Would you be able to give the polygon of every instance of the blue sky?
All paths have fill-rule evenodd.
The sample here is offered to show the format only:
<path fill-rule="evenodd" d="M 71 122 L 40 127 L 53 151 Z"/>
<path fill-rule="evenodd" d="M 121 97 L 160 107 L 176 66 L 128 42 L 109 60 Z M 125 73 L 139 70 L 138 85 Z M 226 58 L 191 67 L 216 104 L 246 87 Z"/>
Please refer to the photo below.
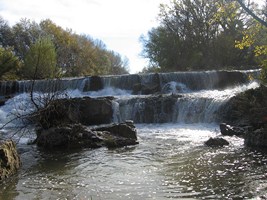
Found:
<path fill-rule="evenodd" d="M 145 34 L 154 26 L 157 26 L 157 16 L 159 12 L 159 7 L 160 3 L 168 3 L 170 0 L 74 0 L 4 0 L 0 0 L 0 15 L 12 25 L 19 21 L 22 18 L 27 18 L 39 22 L 40 20 L 49 18 L 58 25 L 64 28 L 70 28 L 75 32 L 81 34 L 87 34 L 93 37 L 93 38 L 102 40 L 106 45 L 108 49 L 113 50 L 128 58 L 129 62 L 130 72 L 135 73 L 140 71 L 147 65 L 147 61 L 140 56 L 142 46 L 139 41 L 140 35 Z"/>

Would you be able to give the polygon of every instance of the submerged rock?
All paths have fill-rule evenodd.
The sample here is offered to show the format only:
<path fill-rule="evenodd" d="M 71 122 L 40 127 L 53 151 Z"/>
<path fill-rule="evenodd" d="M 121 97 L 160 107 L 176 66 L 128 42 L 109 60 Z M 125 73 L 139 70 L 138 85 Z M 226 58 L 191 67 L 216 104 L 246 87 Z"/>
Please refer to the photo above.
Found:
<path fill-rule="evenodd" d="M 205 142 L 205 146 L 206 145 L 209 147 L 222 147 L 230 144 L 229 143 L 227 140 L 226 140 L 222 138 L 210 138 L 209 140 Z"/>
<path fill-rule="evenodd" d="M 9 140 L 2 143 L 0 143 L 0 181 L 8 177 L 13 174 L 18 170 L 21 165 L 20 157 L 19 156 L 17 152 L 15 143 L 13 141 Z"/>
<path fill-rule="evenodd" d="M 46 130 L 42 130 L 38 135 L 36 142 L 39 147 L 43 147 L 47 149 L 60 148 L 97 148 L 105 146 L 110 147 L 119 147 L 138 144 L 136 134 L 136 130 L 131 125 L 127 125 L 127 123 L 123 123 L 121 124 L 114 124 L 106 128 L 102 127 L 98 129 L 91 129 L 87 127 L 80 124 L 66 125 L 57 127 L 53 127 Z"/>

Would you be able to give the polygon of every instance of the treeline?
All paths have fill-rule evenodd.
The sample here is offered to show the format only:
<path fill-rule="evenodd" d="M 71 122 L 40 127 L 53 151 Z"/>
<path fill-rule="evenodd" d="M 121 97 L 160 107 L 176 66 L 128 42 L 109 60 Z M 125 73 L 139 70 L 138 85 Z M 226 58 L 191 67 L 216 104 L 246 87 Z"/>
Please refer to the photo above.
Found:
<path fill-rule="evenodd" d="M 39 23 L 26 19 L 22 19 L 12 27 L 10 27 L 7 21 L 0 16 L 0 79 L 4 80 L 9 79 L 38 79 L 60 77 L 68 77 L 91 75 L 124 74 L 128 73 L 128 58 L 122 58 L 118 53 L 106 49 L 105 45 L 101 40 L 94 39 L 87 35 L 80 35 L 72 32 L 72 30 L 66 29 L 66 30 L 52 22 L 50 19 L 44 20 Z"/>
<path fill-rule="evenodd" d="M 168 5 L 161 5 L 158 18 L 161 25 L 149 31 L 147 36 L 142 36 L 141 41 L 143 45 L 143 57 L 149 59 L 150 63 L 148 67 L 143 72 L 159 71 L 157 72 L 172 71 L 195 70 L 224 69 L 246 69 L 256 67 L 266 62 L 267 50 L 267 29 L 255 20 L 245 11 L 242 8 L 238 2 L 233 0 L 174 0 Z M 257 15 L 266 20 L 266 6 L 260 9 L 257 5 L 242 1 Z"/>

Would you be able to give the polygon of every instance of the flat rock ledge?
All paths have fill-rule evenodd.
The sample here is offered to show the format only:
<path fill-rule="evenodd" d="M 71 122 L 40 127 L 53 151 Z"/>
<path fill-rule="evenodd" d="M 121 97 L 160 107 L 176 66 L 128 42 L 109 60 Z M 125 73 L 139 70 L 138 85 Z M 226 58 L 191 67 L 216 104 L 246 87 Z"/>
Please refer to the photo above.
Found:
<path fill-rule="evenodd" d="M 137 135 L 135 127 L 132 122 L 127 122 L 123 123 L 117 124 L 112 124 L 92 129 L 86 126 L 79 124 L 72 124 L 59 126 L 40 131 L 36 140 L 37 145 L 46 149 L 53 149 L 57 148 L 62 149 L 94 148 L 104 147 L 113 148 L 121 147 L 138 144 L 137 139 Z"/>
<path fill-rule="evenodd" d="M 16 146 L 14 142 L 10 140 L 7 141 L 1 142 L 0 143 L 0 181 L 1 181 L 16 173 L 19 168 L 20 168 L 21 164 L 20 158 L 16 149 Z"/>

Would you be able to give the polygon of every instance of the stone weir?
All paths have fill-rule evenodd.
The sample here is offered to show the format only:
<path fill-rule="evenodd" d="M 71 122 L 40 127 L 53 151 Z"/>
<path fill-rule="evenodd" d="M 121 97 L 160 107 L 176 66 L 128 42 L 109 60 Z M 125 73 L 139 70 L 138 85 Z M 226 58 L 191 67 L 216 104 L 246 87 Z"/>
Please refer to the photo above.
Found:
<path fill-rule="evenodd" d="M 29 80 L 17 81 L 4 81 L 0 82 L 0 96 L 14 95 L 21 93 L 33 91 L 38 92 L 51 92 L 77 89 L 83 92 L 96 91 L 109 87 L 132 91 L 132 94 L 141 94 L 141 95 L 158 93 L 165 89 L 167 84 L 174 82 L 181 84 L 180 86 L 185 85 L 187 89 L 195 91 L 197 90 L 212 89 L 225 89 L 225 88 L 247 83 L 251 77 L 258 76 L 260 70 L 254 70 L 252 71 L 213 71 L 191 72 L 158 73 L 148 74 L 135 74 L 115 76 L 97 76 L 73 78 L 69 78 L 46 80 L 37 80 L 34 82 Z"/>

